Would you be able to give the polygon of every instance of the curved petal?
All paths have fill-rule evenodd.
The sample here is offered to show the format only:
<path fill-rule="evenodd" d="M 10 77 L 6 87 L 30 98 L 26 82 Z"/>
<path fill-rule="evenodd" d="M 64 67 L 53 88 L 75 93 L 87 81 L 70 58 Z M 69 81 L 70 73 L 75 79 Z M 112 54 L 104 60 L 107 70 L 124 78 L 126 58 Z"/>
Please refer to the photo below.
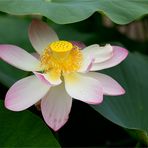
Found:
<path fill-rule="evenodd" d="M 113 50 L 112 45 L 111 47 L 108 43 L 106 46 L 102 47 L 101 48 L 98 44 L 94 44 L 94 45 L 89 46 L 85 48 L 82 50 L 84 57 L 85 58 L 86 58 L 90 56 L 94 58 L 94 63 L 99 63 L 107 60 L 111 58 L 113 54 Z"/>
<path fill-rule="evenodd" d="M 21 48 L 13 45 L 0 45 L 0 58 L 4 60 L 6 62 L 20 69 L 27 71 L 36 71 L 40 70 L 40 63 L 37 59 L 27 52 Z"/>
<path fill-rule="evenodd" d="M 91 70 L 90 70 L 94 62 L 94 58 L 90 56 L 88 56 L 86 57 L 83 55 L 83 60 L 82 60 L 81 67 L 79 68 L 78 72 L 85 73 Z M 83 54 L 83 53 L 82 53 Z"/>
<path fill-rule="evenodd" d="M 6 95 L 5 102 L 5 104 L 6 108 L 7 108 L 14 111 L 20 111 L 25 109 L 31 106 L 37 102 L 43 97 L 44 97 L 49 90 L 50 87 L 46 85 L 36 78 L 37 77 L 33 75 L 20 80 L 15 83 L 8 91 Z"/>
<path fill-rule="evenodd" d="M 72 99 L 66 92 L 63 85 L 58 85 L 60 86 L 52 87 L 50 90 L 47 94 L 41 101 L 41 109 L 43 116 L 43 117 L 45 121 L 48 125 L 49 126 L 55 131 L 57 131 L 59 129 L 67 122 L 72 103 Z"/>
<path fill-rule="evenodd" d="M 57 35 L 52 28 L 51 28 L 45 23 L 39 20 L 33 20 L 31 24 L 30 23 L 29 32 L 29 37 L 32 44 L 36 51 L 40 54 L 42 54 L 43 50 L 52 42 L 57 41 L 59 40 Z"/>
<path fill-rule="evenodd" d="M 101 84 L 103 88 L 103 93 L 106 95 L 116 96 L 117 95 L 122 95 L 126 92 L 125 91 L 120 85 L 119 83 L 112 78 L 111 77 L 104 74 L 94 72 L 91 72 L 87 73 L 87 76 L 89 76 L 98 80 Z"/>
<path fill-rule="evenodd" d="M 128 51 L 125 49 L 121 47 L 117 46 L 113 46 L 113 56 L 108 60 L 104 62 L 100 63 L 94 63 L 91 68 L 90 70 L 93 71 L 100 70 L 112 67 L 117 65 L 123 61 L 127 56 L 128 55 Z"/>
<path fill-rule="evenodd" d="M 35 75 L 42 81 L 48 85 L 58 85 L 62 83 L 62 82 L 59 76 L 55 75 L 57 76 L 53 76 L 50 72 L 47 74 L 43 74 L 38 72 L 34 72 Z"/>
<path fill-rule="evenodd" d="M 75 74 L 64 75 L 65 83 L 65 87 L 67 92 L 70 96 L 74 98 L 90 104 L 98 104 L 102 102 L 103 98 L 103 91 L 101 85 L 99 81 L 93 78 L 86 76 L 75 73 Z"/>

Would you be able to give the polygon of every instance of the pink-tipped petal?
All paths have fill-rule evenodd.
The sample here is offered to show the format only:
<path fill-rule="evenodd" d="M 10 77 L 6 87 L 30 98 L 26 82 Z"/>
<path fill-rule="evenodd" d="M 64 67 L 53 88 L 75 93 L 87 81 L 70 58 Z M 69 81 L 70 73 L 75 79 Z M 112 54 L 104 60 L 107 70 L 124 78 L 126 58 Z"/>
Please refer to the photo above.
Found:
<path fill-rule="evenodd" d="M 33 20 L 29 28 L 29 37 L 32 44 L 36 51 L 40 54 L 42 54 L 43 50 L 52 42 L 57 41 L 59 40 L 57 35 L 52 28 L 51 28 L 45 23 L 39 20 Z"/>
<path fill-rule="evenodd" d="M 83 74 L 83 75 L 76 73 L 74 74 L 64 75 L 65 83 L 65 87 L 67 92 L 70 96 L 74 98 L 90 104 L 98 104 L 102 102 L 103 98 L 103 90 L 99 81 L 93 78 L 86 76 Z"/>
<path fill-rule="evenodd" d="M 41 109 L 43 116 L 43 117 L 45 121 L 48 125 L 50 127 L 55 131 L 59 130 L 63 125 L 67 122 L 72 103 L 72 99 L 66 92 L 63 85 L 58 85 L 60 86 L 52 87 L 50 90 L 44 98 L 42 99 L 41 104 Z"/>
<path fill-rule="evenodd" d="M 42 81 L 48 85 L 58 85 L 62 83 L 61 79 L 59 78 L 61 77 L 57 77 L 56 79 L 53 79 L 51 75 L 49 74 L 51 73 L 45 74 L 43 74 L 38 72 L 34 72 L 34 73 L 37 77 L 38 78 Z"/>
<path fill-rule="evenodd" d="M 0 45 L 0 58 L 2 59 L 6 62 L 20 69 L 27 71 L 35 71 L 40 70 L 40 63 L 37 59 L 27 52 L 21 48 L 13 45 Z"/>
<path fill-rule="evenodd" d="M 88 75 L 86 76 L 89 76 L 98 80 L 101 84 L 103 88 L 103 92 L 105 95 L 109 95 L 113 96 L 122 95 L 125 93 L 125 90 L 121 87 L 119 83 L 109 76 L 104 74 L 94 72 L 90 72 L 86 74 Z"/>
<path fill-rule="evenodd" d="M 128 55 L 128 51 L 124 48 L 117 46 L 113 46 L 113 56 L 108 60 L 104 62 L 100 63 L 94 63 L 91 68 L 90 70 L 93 71 L 100 70 L 112 67 L 117 65 L 123 61 L 127 56 Z"/>
<path fill-rule="evenodd" d="M 102 47 L 97 44 L 95 44 L 90 46 L 89 46 L 85 48 L 84 48 L 82 52 L 83 52 L 84 58 L 86 58 L 90 56 L 94 58 L 94 63 L 99 63 L 107 60 L 112 57 L 113 53 L 113 50 L 112 45 L 111 47 L 108 43 L 106 46 L 102 46 Z"/>
<path fill-rule="evenodd" d="M 44 97 L 49 90 L 50 87 L 45 84 L 39 80 L 38 79 L 37 77 L 33 75 L 22 79 L 16 82 L 8 91 L 6 95 L 5 102 L 5 104 L 6 108 L 7 108 L 14 111 L 19 111 L 24 110 L 28 108 L 37 102 L 43 97 Z"/>
<path fill-rule="evenodd" d="M 77 41 L 72 41 L 70 42 L 74 45 L 72 46 L 76 46 L 80 49 L 82 49 L 86 47 L 86 46 L 83 42 Z"/>

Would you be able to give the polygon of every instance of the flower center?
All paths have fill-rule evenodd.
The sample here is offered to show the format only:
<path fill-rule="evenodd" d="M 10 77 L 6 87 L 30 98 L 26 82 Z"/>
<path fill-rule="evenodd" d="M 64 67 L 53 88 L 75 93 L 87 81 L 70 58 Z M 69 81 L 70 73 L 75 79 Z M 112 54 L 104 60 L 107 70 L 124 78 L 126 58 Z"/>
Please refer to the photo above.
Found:
<path fill-rule="evenodd" d="M 49 72 L 53 72 L 57 74 L 61 75 L 61 73 L 70 73 L 75 72 L 80 68 L 82 61 L 82 54 L 80 50 L 77 46 L 73 46 L 70 42 L 66 41 L 55 41 L 48 45 L 45 49 L 42 55 L 41 56 L 41 66 L 43 70 L 43 72 L 47 73 Z"/>

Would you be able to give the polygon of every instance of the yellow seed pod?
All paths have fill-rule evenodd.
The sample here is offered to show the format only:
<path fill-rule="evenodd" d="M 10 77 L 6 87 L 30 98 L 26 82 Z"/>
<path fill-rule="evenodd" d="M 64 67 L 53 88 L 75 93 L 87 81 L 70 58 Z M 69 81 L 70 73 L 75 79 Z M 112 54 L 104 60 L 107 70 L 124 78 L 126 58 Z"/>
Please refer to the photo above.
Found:
<path fill-rule="evenodd" d="M 73 46 L 72 43 L 71 43 L 67 41 L 56 41 L 54 42 L 53 42 L 49 45 L 51 50 L 55 52 L 66 52 L 72 50 Z"/>

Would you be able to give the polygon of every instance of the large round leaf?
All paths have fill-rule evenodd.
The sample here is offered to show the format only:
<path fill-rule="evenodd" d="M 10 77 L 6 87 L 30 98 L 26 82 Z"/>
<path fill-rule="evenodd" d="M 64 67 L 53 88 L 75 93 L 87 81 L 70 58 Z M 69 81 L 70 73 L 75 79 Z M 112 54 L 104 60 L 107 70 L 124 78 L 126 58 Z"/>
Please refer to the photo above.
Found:
<path fill-rule="evenodd" d="M 41 119 L 35 115 L 28 111 L 18 112 L 20 113 L 12 112 L 7 110 L 3 107 L 3 103 L 4 102 L 0 101 L 0 143 L 0 147 L 60 147 L 57 141 L 49 129 Z"/>
<path fill-rule="evenodd" d="M 130 22 L 142 16 L 143 15 L 148 13 L 148 1 L 146 0 L 20 0 L 22 1 L 16 0 L 1 0 L 0 3 L 0 11 L 6 12 L 12 14 L 22 15 L 33 14 L 42 15 L 47 17 L 57 23 L 62 24 L 71 23 L 83 20 L 87 18 L 95 12 L 99 11 L 99 12 L 103 13 L 108 16 L 111 20 L 119 24 L 125 24 Z"/>
<path fill-rule="evenodd" d="M 128 58 L 121 64 L 117 67 L 106 70 L 105 72 L 113 77 L 121 83 L 124 87 L 126 91 L 126 94 L 122 96 L 118 97 L 105 97 L 104 101 L 102 104 L 98 105 L 93 105 L 92 107 L 97 111 L 103 115 L 105 117 L 111 121 L 117 124 L 126 128 L 134 129 L 138 129 L 143 131 L 148 132 L 148 97 L 147 93 L 148 89 L 148 57 L 146 57 L 142 55 L 135 53 L 137 54 L 129 54 Z"/>

